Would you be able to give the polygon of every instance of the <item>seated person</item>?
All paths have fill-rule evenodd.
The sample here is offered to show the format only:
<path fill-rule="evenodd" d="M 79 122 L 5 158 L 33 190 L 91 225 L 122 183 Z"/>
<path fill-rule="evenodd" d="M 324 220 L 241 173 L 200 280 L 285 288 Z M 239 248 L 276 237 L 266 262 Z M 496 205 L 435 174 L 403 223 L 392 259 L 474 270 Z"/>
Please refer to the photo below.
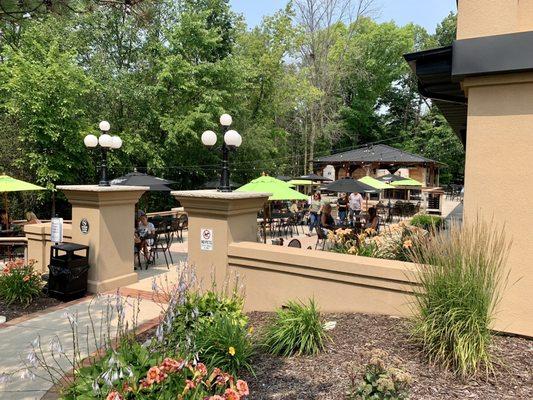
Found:
<path fill-rule="evenodd" d="M 332 210 L 331 204 L 327 203 L 322 207 L 322 212 L 320 216 L 320 226 L 325 229 L 331 230 L 335 230 L 335 223 L 334 219 L 331 214 Z"/>
<path fill-rule="evenodd" d="M 148 221 L 148 217 L 144 213 L 140 216 L 137 228 L 137 233 L 141 242 L 141 247 L 143 251 L 144 256 L 147 262 L 149 261 L 149 250 L 148 246 L 153 244 L 153 239 L 148 236 L 155 234 L 155 228 L 153 224 Z"/>
<path fill-rule="evenodd" d="M 5 230 L 9 229 L 10 223 L 7 211 L 5 210 L 0 210 L 0 228 L 1 230 Z"/>
<path fill-rule="evenodd" d="M 298 205 L 296 201 L 292 201 L 291 205 L 289 209 L 290 212 L 296 214 L 300 211 Z"/>
<path fill-rule="evenodd" d="M 27 222 L 27 224 L 40 224 L 41 222 L 33 212 L 29 211 L 25 213 L 25 215 Z"/>
<path fill-rule="evenodd" d="M 371 207 L 367 210 L 369 215 L 365 225 L 365 229 L 372 229 L 376 231 L 377 232 L 379 228 L 379 217 L 377 214 L 376 208 L 375 207 Z"/>

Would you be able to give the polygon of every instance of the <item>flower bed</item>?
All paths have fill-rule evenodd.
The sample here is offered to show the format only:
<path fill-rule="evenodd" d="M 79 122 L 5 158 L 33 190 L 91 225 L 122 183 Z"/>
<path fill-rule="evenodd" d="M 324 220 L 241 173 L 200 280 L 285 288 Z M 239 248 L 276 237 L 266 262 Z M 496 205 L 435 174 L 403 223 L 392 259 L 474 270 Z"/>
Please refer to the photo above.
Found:
<path fill-rule="evenodd" d="M 405 261 L 410 261 L 410 250 L 413 245 L 429 236 L 428 231 L 418 227 L 411 225 L 407 222 L 401 222 L 383 228 L 379 233 L 370 228 L 358 235 L 354 233 L 351 229 L 338 229 L 328 234 L 328 249 L 333 252 L 378 258 Z"/>

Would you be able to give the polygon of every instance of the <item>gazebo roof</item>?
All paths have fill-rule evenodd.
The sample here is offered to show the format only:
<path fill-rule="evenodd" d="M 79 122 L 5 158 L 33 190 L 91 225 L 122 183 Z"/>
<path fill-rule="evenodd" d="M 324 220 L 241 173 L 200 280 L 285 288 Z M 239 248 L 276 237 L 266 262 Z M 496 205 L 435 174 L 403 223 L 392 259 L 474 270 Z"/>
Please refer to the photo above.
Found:
<path fill-rule="evenodd" d="M 399 149 L 383 144 L 378 144 L 370 146 L 318 158 L 313 161 L 316 163 L 336 163 L 349 162 L 370 163 L 375 162 L 382 163 L 415 164 L 440 164 L 439 162 L 425 157 L 409 153 Z"/>

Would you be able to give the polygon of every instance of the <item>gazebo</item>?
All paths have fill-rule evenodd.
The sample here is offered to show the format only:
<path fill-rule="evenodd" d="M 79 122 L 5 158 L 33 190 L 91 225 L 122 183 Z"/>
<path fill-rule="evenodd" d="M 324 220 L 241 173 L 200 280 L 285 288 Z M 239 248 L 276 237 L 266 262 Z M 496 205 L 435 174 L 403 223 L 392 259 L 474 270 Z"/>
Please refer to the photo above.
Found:
<path fill-rule="evenodd" d="M 444 164 L 434 160 L 418 155 L 409 153 L 399 149 L 383 144 L 376 144 L 344 152 L 317 158 L 313 161 L 316 173 L 323 173 L 326 167 L 330 165 L 335 169 L 335 178 L 338 179 L 348 176 L 358 179 L 365 176 L 378 177 L 378 170 L 387 170 L 391 173 L 395 172 L 399 169 L 405 168 L 409 170 L 409 177 L 421 182 L 426 187 L 434 187 L 439 185 L 439 170 Z"/>

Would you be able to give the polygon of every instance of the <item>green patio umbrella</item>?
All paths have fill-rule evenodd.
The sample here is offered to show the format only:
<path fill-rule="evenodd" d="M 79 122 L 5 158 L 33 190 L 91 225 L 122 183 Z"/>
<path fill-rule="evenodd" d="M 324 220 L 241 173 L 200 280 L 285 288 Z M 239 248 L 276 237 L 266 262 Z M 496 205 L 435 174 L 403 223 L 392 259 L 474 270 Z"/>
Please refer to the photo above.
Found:
<path fill-rule="evenodd" d="M 262 176 L 253 180 L 247 184 L 237 189 L 236 192 L 249 192 L 268 193 L 272 193 L 268 200 L 269 201 L 298 200 L 307 200 L 307 196 L 291 188 L 288 183 L 269 176 Z M 266 243 L 266 221 L 263 219 L 263 231 L 264 243 Z M 267 214 L 267 203 L 264 207 L 265 217 Z"/>
<path fill-rule="evenodd" d="M 381 190 L 390 189 L 391 187 L 390 185 L 379 180 L 369 176 L 364 177 L 357 180 L 376 189 Z"/>
<path fill-rule="evenodd" d="M 404 179 L 391 182 L 390 186 L 391 185 L 395 187 L 409 186 L 410 187 L 421 187 L 422 183 L 418 181 L 411 178 L 404 178 Z"/>
<path fill-rule="evenodd" d="M 43 187 L 30 183 L 20 180 L 14 178 L 4 174 L 0 176 L 0 190 L 3 194 L 4 205 L 4 209 L 8 212 L 8 202 L 7 193 L 10 192 L 26 191 L 45 190 Z M 7 224 L 7 229 L 9 229 L 9 222 Z M 6 219 L 9 221 L 9 217 Z"/>
<path fill-rule="evenodd" d="M 294 179 L 287 182 L 295 186 L 318 186 L 321 184 L 315 183 L 313 181 L 297 179 Z"/>
<path fill-rule="evenodd" d="M 293 189 L 285 182 L 269 176 L 262 176 L 253 180 L 247 184 L 235 190 L 238 192 L 249 192 L 272 193 L 268 200 L 271 201 L 294 200 L 307 200 L 307 196 Z"/>

